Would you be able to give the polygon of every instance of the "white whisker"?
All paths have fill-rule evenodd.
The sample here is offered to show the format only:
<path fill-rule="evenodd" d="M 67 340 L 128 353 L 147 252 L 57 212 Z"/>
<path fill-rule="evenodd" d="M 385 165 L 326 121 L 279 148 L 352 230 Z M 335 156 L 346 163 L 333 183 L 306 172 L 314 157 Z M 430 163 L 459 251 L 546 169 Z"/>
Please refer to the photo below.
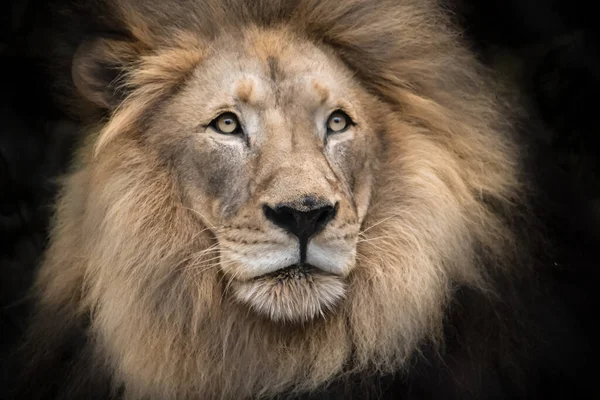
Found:
<path fill-rule="evenodd" d="M 360 235 L 364 234 L 365 233 L 375 227 L 391 219 L 399 216 L 399 214 L 394 214 L 379 221 L 360 231 L 359 234 Z"/>

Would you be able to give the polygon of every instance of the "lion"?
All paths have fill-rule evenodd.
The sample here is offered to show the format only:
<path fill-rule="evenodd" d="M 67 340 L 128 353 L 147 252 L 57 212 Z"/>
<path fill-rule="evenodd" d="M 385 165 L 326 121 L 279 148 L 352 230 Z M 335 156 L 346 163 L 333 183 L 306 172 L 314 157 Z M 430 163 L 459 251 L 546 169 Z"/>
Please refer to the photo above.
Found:
<path fill-rule="evenodd" d="M 77 22 L 62 25 L 66 32 L 56 35 L 54 74 L 63 105 L 86 124 L 69 173 L 63 179 L 49 244 L 35 282 L 36 310 L 30 328 L 21 398 L 236 399 L 334 395 L 344 398 L 372 393 L 421 398 L 485 398 L 537 392 L 527 371 L 540 345 L 525 348 L 530 313 L 520 311 L 537 300 L 532 245 L 538 232 L 528 210 L 532 184 L 523 172 L 526 150 L 514 124 L 519 112 L 504 85 L 476 59 L 446 10 L 434 0 L 261 1 L 221 0 L 189 1 L 105 0 L 69 6 L 60 16 Z M 67 31 L 86 27 L 86 36 Z"/>

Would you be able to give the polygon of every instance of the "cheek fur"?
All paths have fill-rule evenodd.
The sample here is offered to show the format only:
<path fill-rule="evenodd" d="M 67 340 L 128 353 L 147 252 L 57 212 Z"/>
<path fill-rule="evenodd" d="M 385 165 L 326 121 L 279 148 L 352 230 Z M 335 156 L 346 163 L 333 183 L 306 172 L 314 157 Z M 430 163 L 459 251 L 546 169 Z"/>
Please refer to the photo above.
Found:
<path fill-rule="evenodd" d="M 332 143 L 327 152 L 327 158 L 338 179 L 343 183 L 351 197 L 355 197 L 358 186 L 363 179 L 365 174 L 369 174 L 371 172 L 366 170 L 366 158 L 368 151 L 364 148 L 367 145 L 358 140 L 354 139 L 353 140 L 341 141 L 336 143 Z"/>
<path fill-rule="evenodd" d="M 194 197 L 199 197 L 196 201 L 205 201 L 216 205 L 216 218 L 226 218 L 235 213 L 248 198 L 247 191 L 249 176 L 245 152 L 237 147 L 219 143 L 204 142 L 195 146 L 190 146 L 184 151 L 179 153 L 178 172 L 181 177 L 186 191 L 192 193 Z"/>

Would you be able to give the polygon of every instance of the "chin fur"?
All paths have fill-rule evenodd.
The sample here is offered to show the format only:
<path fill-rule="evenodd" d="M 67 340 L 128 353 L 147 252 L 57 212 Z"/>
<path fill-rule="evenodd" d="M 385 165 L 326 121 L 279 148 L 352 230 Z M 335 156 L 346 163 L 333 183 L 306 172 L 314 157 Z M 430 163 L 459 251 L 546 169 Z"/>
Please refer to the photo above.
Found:
<path fill-rule="evenodd" d="M 233 286 L 233 293 L 236 300 L 248 306 L 257 313 L 277 322 L 303 322 L 318 317 L 324 318 L 328 312 L 332 312 L 337 304 L 345 297 L 346 284 L 340 277 L 323 273 L 313 268 L 306 269 L 301 267 L 294 266 L 244 282 L 236 282 Z"/>

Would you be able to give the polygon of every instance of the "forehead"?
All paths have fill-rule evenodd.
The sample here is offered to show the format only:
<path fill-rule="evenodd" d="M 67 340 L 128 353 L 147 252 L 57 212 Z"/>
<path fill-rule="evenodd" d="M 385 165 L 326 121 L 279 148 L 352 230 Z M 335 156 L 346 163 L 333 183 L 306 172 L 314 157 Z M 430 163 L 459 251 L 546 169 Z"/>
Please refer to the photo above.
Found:
<path fill-rule="evenodd" d="M 271 31 L 249 30 L 239 37 L 223 37 L 214 42 L 204 62 L 193 73 L 193 85 L 198 89 L 210 93 L 211 103 L 218 102 L 236 103 L 241 102 L 257 106 L 269 107 L 279 103 L 300 103 L 318 106 L 334 99 L 348 96 L 353 89 L 354 83 L 350 72 L 344 64 L 324 48 L 319 47 L 307 40 L 303 40 L 283 31 Z"/>

